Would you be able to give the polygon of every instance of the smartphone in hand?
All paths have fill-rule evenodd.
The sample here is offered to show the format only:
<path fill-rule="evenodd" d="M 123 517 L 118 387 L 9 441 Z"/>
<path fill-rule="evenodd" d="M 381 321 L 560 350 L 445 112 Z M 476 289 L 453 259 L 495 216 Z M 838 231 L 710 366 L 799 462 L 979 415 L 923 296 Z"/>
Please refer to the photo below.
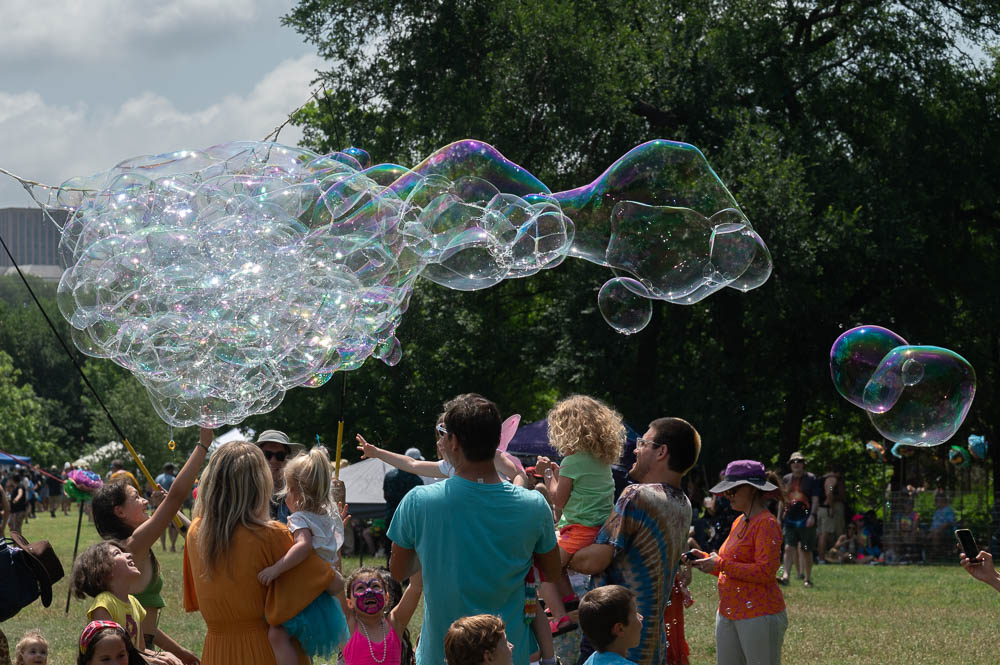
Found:
<path fill-rule="evenodd" d="M 976 561 L 980 551 L 972 534 L 969 529 L 956 529 L 955 534 L 967 558 L 974 564 L 980 563 Z"/>
<path fill-rule="evenodd" d="M 682 561 L 689 562 L 694 561 L 708 556 L 704 553 L 696 550 L 690 550 L 681 554 Z"/>

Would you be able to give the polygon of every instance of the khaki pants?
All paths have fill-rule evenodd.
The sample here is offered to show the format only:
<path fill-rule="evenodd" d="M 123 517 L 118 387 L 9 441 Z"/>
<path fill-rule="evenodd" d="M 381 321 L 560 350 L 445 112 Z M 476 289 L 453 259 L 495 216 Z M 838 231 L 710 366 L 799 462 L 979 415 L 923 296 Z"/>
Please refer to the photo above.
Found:
<path fill-rule="evenodd" d="M 787 613 L 783 610 L 779 613 L 750 619 L 734 620 L 726 619 L 717 613 L 715 630 L 717 658 L 717 665 L 780 665 L 783 638 L 788 625 Z"/>

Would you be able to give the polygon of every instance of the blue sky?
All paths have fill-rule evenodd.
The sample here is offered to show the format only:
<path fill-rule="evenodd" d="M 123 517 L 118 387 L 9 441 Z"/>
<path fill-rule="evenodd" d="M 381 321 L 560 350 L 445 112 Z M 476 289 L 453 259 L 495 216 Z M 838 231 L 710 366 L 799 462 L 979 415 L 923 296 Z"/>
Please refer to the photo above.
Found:
<path fill-rule="evenodd" d="M 105 170 L 128 157 L 208 146 L 228 141 L 261 139 L 310 96 L 310 82 L 323 63 L 293 29 L 280 26 L 279 18 L 296 4 L 290 0 L 5 0 L 0 36 L 0 167 L 36 181 L 57 184 L 71 177 Z M 15 181 L 0 175 L 0 208 L 33 205 L 23 190 Z M 285 127 L 279 141 L 295 145 L 302 134 L 297 128 Z"/>

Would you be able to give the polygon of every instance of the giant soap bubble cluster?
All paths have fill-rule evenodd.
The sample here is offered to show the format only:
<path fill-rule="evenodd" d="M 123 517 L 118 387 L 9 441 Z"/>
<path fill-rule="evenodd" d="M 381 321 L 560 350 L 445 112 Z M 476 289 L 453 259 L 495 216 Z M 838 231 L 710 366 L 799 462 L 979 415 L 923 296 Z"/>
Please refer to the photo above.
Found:
<path fill-rule="evenodd" d="M 964 358 L 950 350 L 934 346 L 908 345 L 904 338 L 885 328 L 870 325 L 853 328 L 840 335 L 831 348 L 830 357 L 831 376 L 838 392 L 847 400 L 866 411 L 873 426 L 887 439 L 896 443 L 891 452 L 896 456 L 898 446 L 934 446 L 948 441 L 962 424 L 971 406 L 976 390 L 975 370 Z"/>
<path fill-rule="evenodd" d="M 726 286 L 745 291 L 765 282 L 772 266 L 766 247 L 698 150 L 686 144 L 655 140 L 632 149 L 591 185 L 558 194 L 484 142 L 466 140 L 441 148 L 412 169 L 392 164 L 370 165 L 367 153 L 356 148 L 328 155 L 272 143 L 236 142 L 202 150 L 133 158 L 97 175 L 64 182 L 49 205 L 70 211 L 60 245 L 67 268 L 57 289 L 60 310 L 73 327 L 74 342 L 85 354 L 110 359 L 131 371 L 148 390 L 158 414 L 172 426 L 232 424 L 276 407 L 290 387 L 323 385 L 334 372 L 355 369 L 372 355 L 393 366 L 403 353 L 395 334 L 418 276 L 456 290 L 477 290 L 556 266 L 571 255 L 613 268 L 617 275 L 603 292 L 602 309 L 616 329 L 632 333 L 644 327 L 651 299 L 691 304 Z"/>

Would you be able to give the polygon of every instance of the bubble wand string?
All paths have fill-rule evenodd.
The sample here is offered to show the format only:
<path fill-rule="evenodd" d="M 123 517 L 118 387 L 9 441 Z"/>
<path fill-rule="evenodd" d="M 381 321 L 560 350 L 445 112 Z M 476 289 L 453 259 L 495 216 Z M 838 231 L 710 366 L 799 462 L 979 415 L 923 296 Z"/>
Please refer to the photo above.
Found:
<path fill-rule="evenodd" d="M 45 475 L 61 483 L 66 481 L 53 475 L 47 472 L 39 466 L 36 470 Z M 21 459 L 10 453 L 0 450 L 0 454 L 1 454 L 9 458 L 19 464 L 23 463 Z"/>
<path fill-rule="evenodd" d="M 0 243 L 42 315 L 62 347 L 87 386 L 101 407 L 113 428 L 122 440 L 123 444 L 131 455 L 142 473 L 152 487 L 157 487 L 156 482 L 112 416 L 98 393 L 89 380 L 74 356 L 44 309 L 13 256 L 1 234 Z M 174 515 L 173 520 L 176 526 L 180 529 L 183 525 L 180 518 Z"/>

